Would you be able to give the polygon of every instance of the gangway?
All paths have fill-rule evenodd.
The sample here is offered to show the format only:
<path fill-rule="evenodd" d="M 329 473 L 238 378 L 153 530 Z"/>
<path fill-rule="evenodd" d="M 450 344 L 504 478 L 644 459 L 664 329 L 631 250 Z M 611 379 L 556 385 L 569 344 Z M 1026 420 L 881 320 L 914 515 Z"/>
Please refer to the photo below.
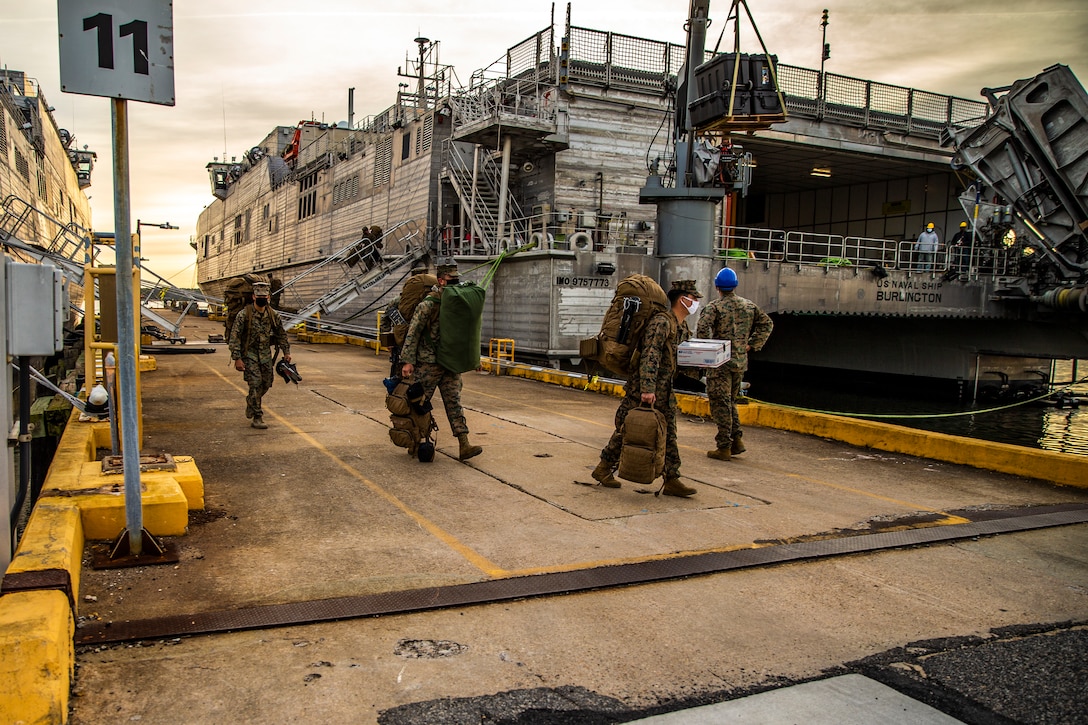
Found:
<path fill-rule="evenodd" d="M 33 217 L 38 215 L 58 229 L 47 248 L 43 250 L 55 257 L 82 264 L 86 251 L 85 238 L 90 235 L 90 231 L 73 222 L 65 224 L 13 194 L 6 197 L 0 207 L 3 211 L 3 215 L 0 219 L 0 243 L 12 238 L 18 239 L 18 234 L 23 227 L 30 224 Z"/>
<path fill-rule="evenodd" d="M 65 225 L 14 195 L 9 195 L 0 206 L 3 210 L 3 215 L 0 219 L 0 244 L 40 263 L 49 263 L 65 271 L 72 280 L 83 280 L 85 265 L 89 262 L 95 264 L 98 257 L 98 246 L 92 241 L 95 236 L 91 231 L 73 223 Z M 169 331 L 170 336 L 177 337 L 184 317 L 204 298 L 173 285 L 147 267 L 141 267 L 141 273 L 153 275 L 159 283 L 155 289 L 161 289 L 163 284 L 189 302 L 177 320 L 172 322 L 147 305 L 148 297 L 141 306 L 141 316 Z M 48 248 L 27 242 L 16 236 L 33 214 L 39 214 L 59 229 Z"/>
<path fill-rule="evenodd" d="M 299 324 L 318 314 L 329 314 L 347 305 L 394 271 L 423 259 L 430 254 L 424 242 L 422 233 L 413 221 L 400 222 L 374 240 L 368 234 L 348 245 L 284 284 L 279 290 L 287 291 L 334 265 L 350 269 L 361 265 L 362 273 L 354 274 L 327 293 L 294 312 L 285 312 L 281 316 L 285 327 L 289 328 Z M 395 247 L 401 251 L 398 255 L 386 256 L 381 253 Z"/>

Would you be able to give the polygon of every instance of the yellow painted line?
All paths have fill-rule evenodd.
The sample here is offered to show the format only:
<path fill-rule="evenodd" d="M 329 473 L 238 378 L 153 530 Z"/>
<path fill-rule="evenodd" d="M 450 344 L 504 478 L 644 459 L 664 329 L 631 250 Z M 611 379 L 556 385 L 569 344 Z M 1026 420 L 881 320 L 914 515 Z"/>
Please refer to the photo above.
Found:
<path fill-rule="evenodd" d="M 478 553 L 416 511 L 374 482 L 362 475 L 359 471 L 327 449 L 324 445 L 308 434 L 295 426 L 291 422 L 272 411 L 266 411 L 273 416 L 275 420 L 302 438 L 313 447 L 334 461 L 347 473 L 409 517 L 425 530 L 490 577 L 503 577 L 508 574 L 505 570 Z M 228 384 L 244 395 L 248 392 L 207 363 L 200 361 Z"/>

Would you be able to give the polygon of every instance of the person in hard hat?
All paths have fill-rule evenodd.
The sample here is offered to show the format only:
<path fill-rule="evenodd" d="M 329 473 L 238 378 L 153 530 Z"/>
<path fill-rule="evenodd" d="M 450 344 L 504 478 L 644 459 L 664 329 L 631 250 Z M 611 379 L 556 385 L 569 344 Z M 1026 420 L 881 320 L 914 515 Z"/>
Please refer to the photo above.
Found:
<path fill-rule="evenodd" d="M 935 230 L 935 225 L 931 222 L 927 224 L 926 229 L 918 237 L 914 245 L 915 259 L 915 268 L 924 271 L 932 271 L 935 257 L 940 248 L 940 243 L 939 238 Z"/>
<path fill-rule="evenodd" d="M 717 426 L 714 450 L 708 451 L 707 456 L 714 459 L 727 461 L 746 450 L 741 438 L 743 434 L 740 424 L 737 403 L 748 361 L 748 352 L 761 350 L 772 333 L 773 321 L 755 303 L 735 294 L 738 281 L 734 271 L 727 267 L 718 272 L 714 281 L 719 297 L 705 307 L 699 318 L 696 331 L 696 338 L 730 340 L 730 359 L 720 367 L 707 369 L 707 393 L 711 416 Z"/>
<path fill-rule="evenodd" d="M 269 428 L 263 419 L 262 398 L 272 386 L 274 378 L 274 348 L 283 353 L 283 361 L 291 362 L 290 344 L 279 316 L 270 304 L 270 283 L 261 281 L 253 283 L 253 302 L 247 305 L 236 317 L 230 335 L 229 346 L 235 369 L 242 372 L 249 389 L 246 398 L 246 416 L 250 421 L 251 427 L 258 429 Z"/>
<path fill-rule="evenodd" d="M 957 232 L 950 241 L 950 245 L 952 253 L 951 269 L 958 273 L 962 273 L 967 271 L 973 244 L 973 234 L 967 222 L 961 222 Z"/>
<path fill-rule="evenodd" d="M 482 453 L 482 447 L 471 443 L 469 439 L 469 430 L 461 402 L 462 380 L 460 374 L 446 369 L 438 363 L 438 355 L 440 336 L 440 307 L 442 288 L 449 284 L 456 285 L 459 281 L 459 273 L 456 264 L 439 264 L 436 269 L 437 283 L 415 308 L 400 354 L 401 366 L 400 375 L 403 380 L 414 379 L 424 387 L 424 400 L 430 401 L 436 389 L 440 392 L 452 433 L 459 441 L 458 459 L 463 461 Z"/>
<path fill-rule="evenodd" d="M 673 390 L 677 367 L 677 350 L 685 318 L 698 310 L 702 294 L 698 291 L 694 280 L 675 283 L 666 295 L 670 304 L 670 312 L 655 313 L 647 322 L 638 343 L 637 367 L 624 384 L 625 395 L 616 412 L 614 431 L 600 455 L 600 461 L 591 475 L 605 488 L 618 488 L 622 485 L 612 474 L 619 464 L 623 443 L 623 426 L 629 412 L 643 404 L 649 405 L 664 414 L 666 425 L 662 495 L 689 497 L 698 491 L 680 481 L 680 460 L 676 423 L 677 400 Z"/>

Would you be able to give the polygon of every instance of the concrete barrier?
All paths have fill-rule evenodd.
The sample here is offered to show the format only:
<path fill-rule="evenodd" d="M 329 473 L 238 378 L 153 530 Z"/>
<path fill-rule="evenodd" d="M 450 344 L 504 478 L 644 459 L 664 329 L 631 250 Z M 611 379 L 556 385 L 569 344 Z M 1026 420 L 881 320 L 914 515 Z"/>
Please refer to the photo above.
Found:
<path fill-rule="evenodd" d="M 5 722 L 60 723 L 67 721 L 69 692 L 74 670 L 74 628 L 85 540 L 113 540 L 126 528 L 123 475 L 103 472 L 103 465 L 96 460 L 98 449 L 110 447 L 109 423 L 80 423 L 75 410 L 62 436 L 39 497 L 0 586 L 0 710 Z M 187 532 L 188 511 L 204 507 L 203 480 L 192 457 L 176 456 L 174 471 L 142 471 L 140 477 L 144 528 L 154 536 L 177 536 Z"/>

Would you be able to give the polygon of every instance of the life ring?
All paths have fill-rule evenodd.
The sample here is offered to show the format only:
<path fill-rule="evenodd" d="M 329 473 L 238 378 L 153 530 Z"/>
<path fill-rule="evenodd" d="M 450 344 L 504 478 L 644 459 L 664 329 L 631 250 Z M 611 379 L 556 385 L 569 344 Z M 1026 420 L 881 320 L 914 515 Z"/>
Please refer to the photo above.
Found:
<path fill-rule="evenodd" d="M 572 235 L 569 240 L 573 248 L 584 250 L 591 248 L 592 244 L 592 237 L 587 232 L 579 231 Z"/>
<path fill-rule="evenodd" d="M 533 232 L 529 238 L 530 245 L 535 245 L 536 248 L 544 248 L 546 244 L 549 249 L 554 242 L 554 237 L 551 233 L 546 234 L 539 232 Z"/>
<path fill-rule="evenodd" d="M 505 252 L 510 251 L 512 246 L 512 241 L 508 238 L 503 238 L 500 242 L 500 251 Z"/>

